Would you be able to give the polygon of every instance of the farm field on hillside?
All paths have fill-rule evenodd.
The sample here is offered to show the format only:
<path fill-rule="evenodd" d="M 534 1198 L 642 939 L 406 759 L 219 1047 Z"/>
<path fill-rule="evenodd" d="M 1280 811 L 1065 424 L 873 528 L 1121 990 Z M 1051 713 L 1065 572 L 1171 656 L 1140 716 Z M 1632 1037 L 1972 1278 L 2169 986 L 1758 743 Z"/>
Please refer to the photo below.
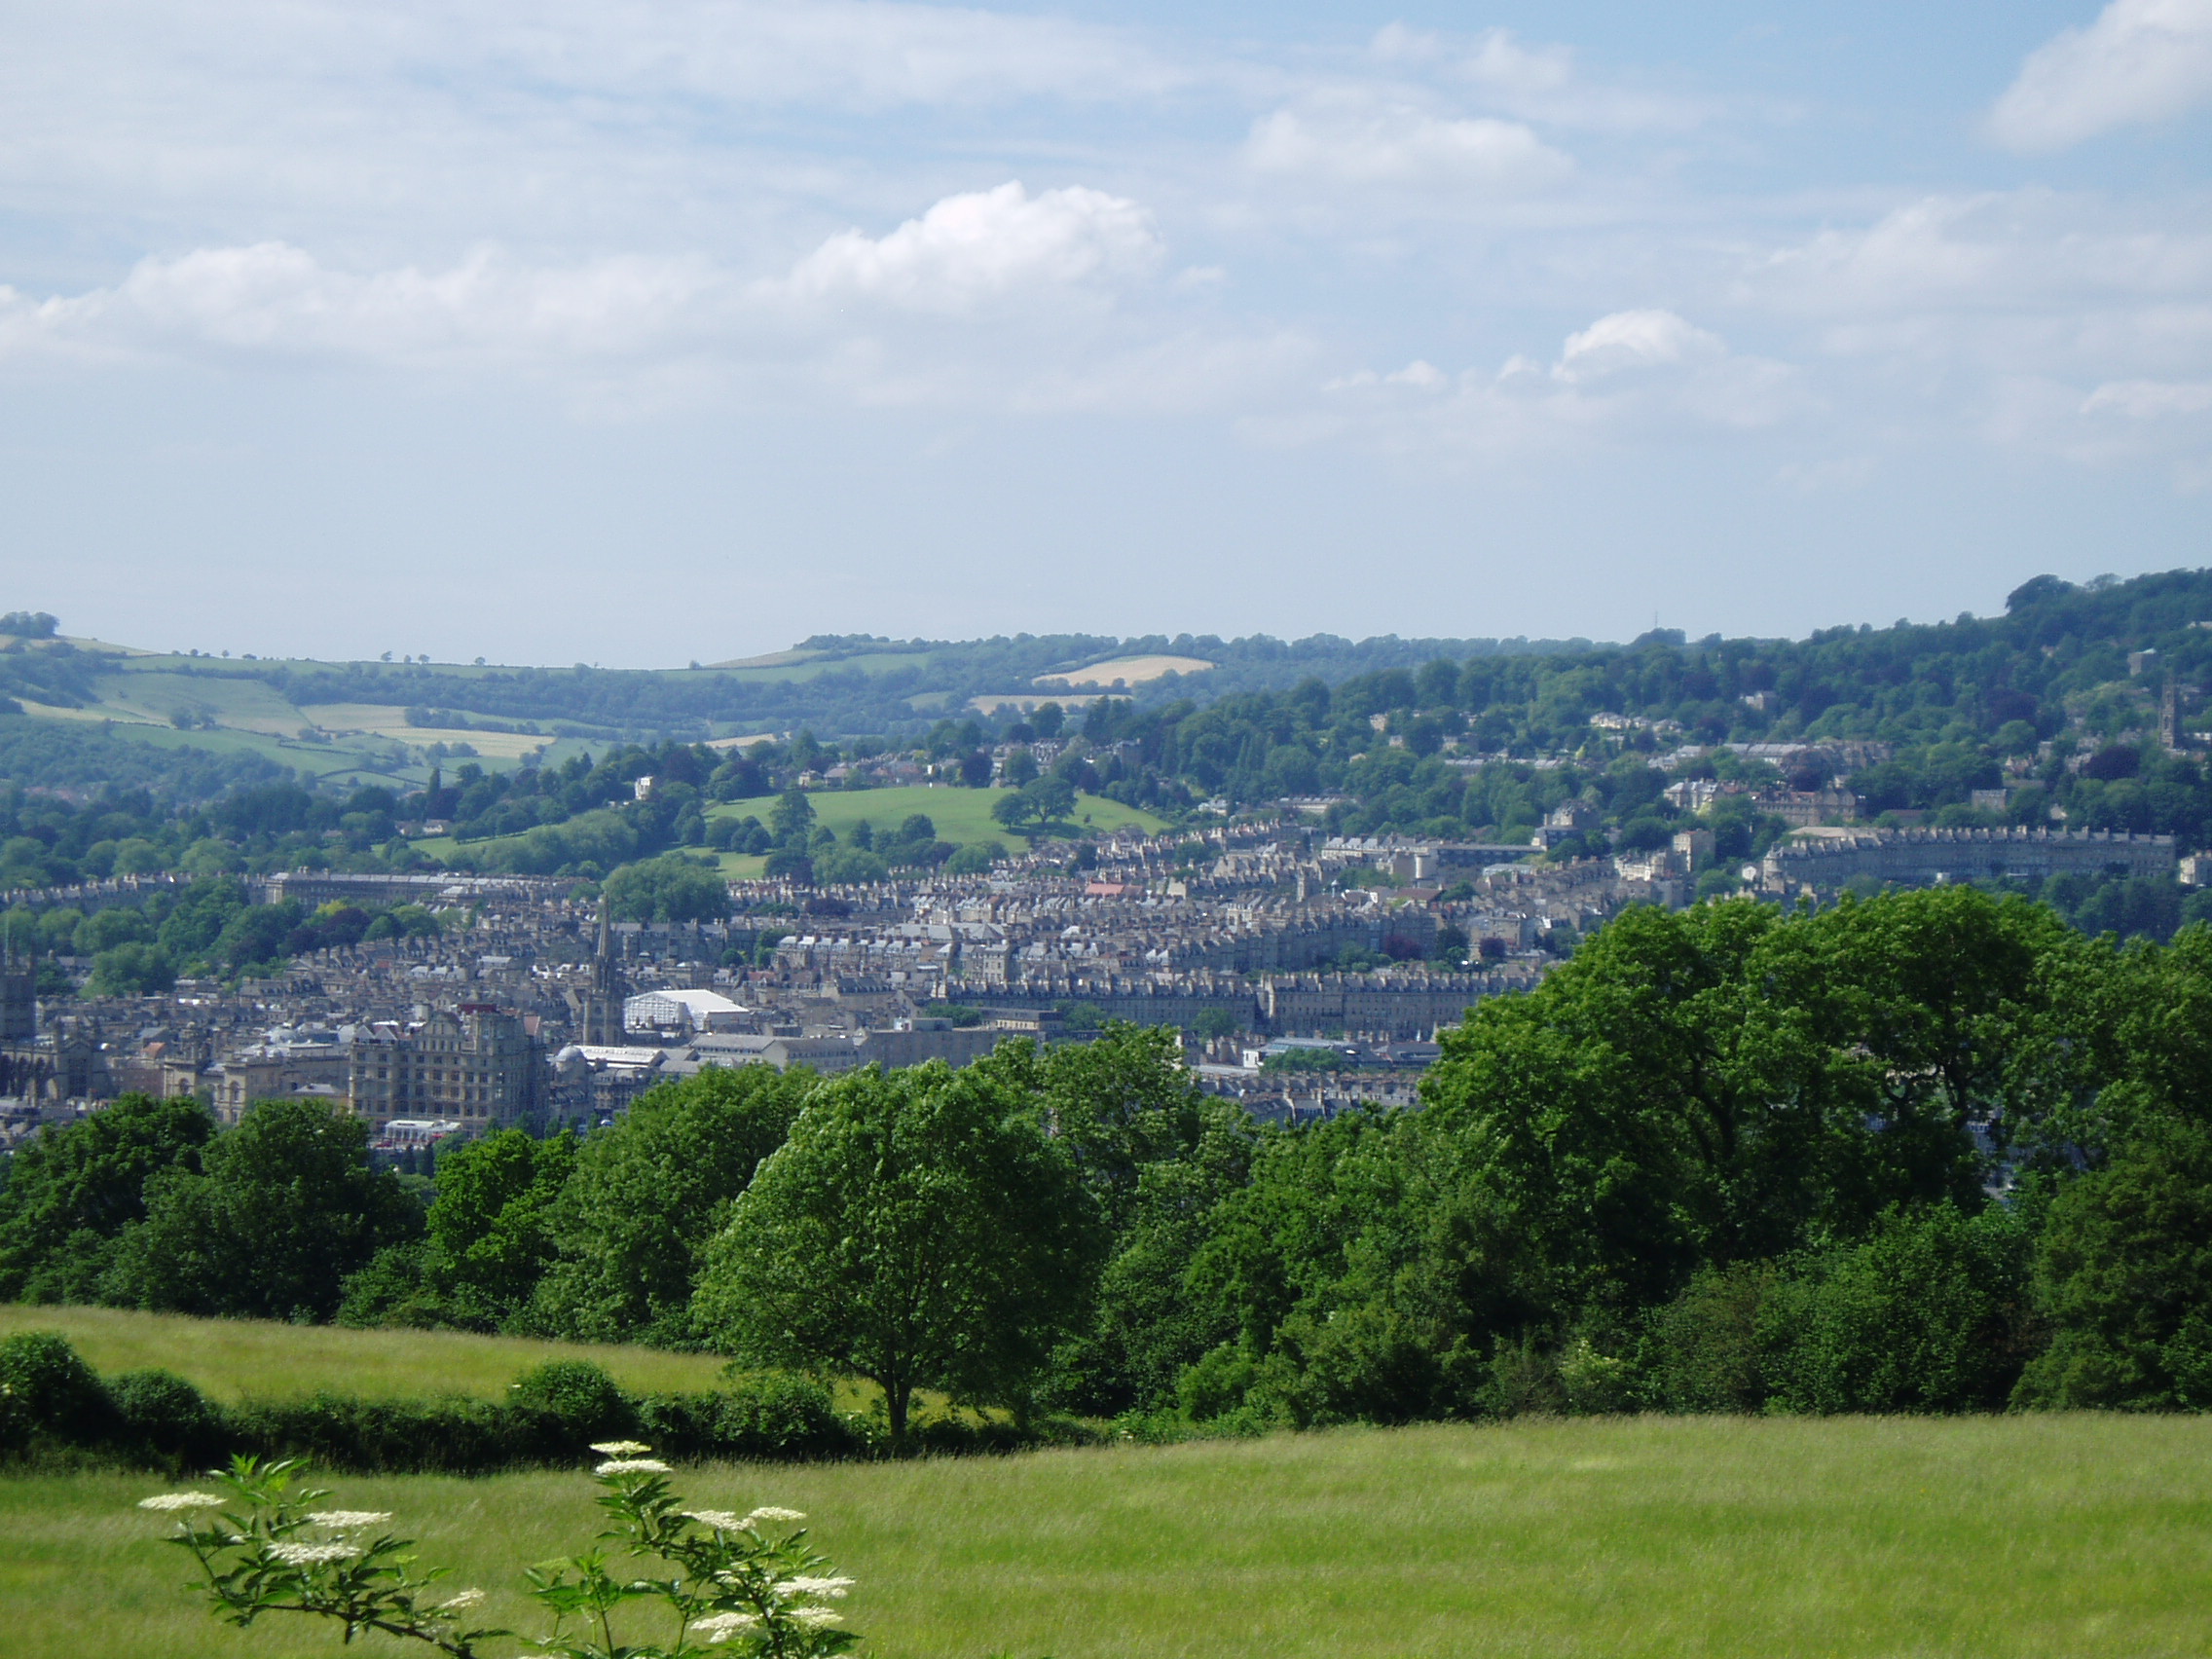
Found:
<path fill-rule="evenodd" d="M 893 829 L 908 814 L 921 813 L 931 817 L 940 839 L 963 845 L 995 839 L 1011 844 L 1019 841 L 990 817 L 991 806 L 1006 792 L 949 787 L 910 786 L 876 790 L 809 792 L 817 822 L 844 838 L 854 826 L 866 819 L 876 830 Z M 1100 796 L 1085 793 L 1079 795 L 1072 821 L 1105 831 L 1132 826 L 1150 832 L 1164 829 L 1164 822 L 1154 815 Z M 714 816 L 754 816 L 766 824 L 777 797 L 764 795 L 714 807 Z"/>
<path fill-rule="evenodd" d="M 377 703 L 304 704 L 298 711 L 302 719 L 332 734 L 360 733 L 420 745 L 438 741 L 470 743 L 484 759 L 513 758 L 549 746 L 556 740 L 551 736 L 479 730 L 471 727 L 419 728 L 408 723 L 404 707 Z"/>
<path fill-rule="evenodd" d="M 445 1332 L 355 1330 L 327 1326 L 301 1327 L 263 1321 L 205 1319 L 100 1308 L 0 1305 L 0 1339 L 27 1330 L 59 1330 L 102 1375 L 154 1366 L 172 1370 L 217 1399 L 280 1398 L 325 1389 L 365 1396 L 461 1394 L 498 1399 L 521 1372 L 551 1359 L 585 1359 L 601 1365 L 635 1392 L 697 1390 L 715 1386 L 724 1361 L 715 1356 Z"/>
<path fill-rule="evenodd" d="M 1188 676 L 1206 672 L 1217 665 L 1208 659 L 1164 654 L 1114 658 L 1080 669 L 1038 677 L 1035 683 L 1041 686 L 1062 683 L 1083 688 L 1106 688 L 1118 683 L 1135 687 L 1172 673 Z"/>
<path fill-rule="evenodd" d="M 1956 1419 L 1592 1419 L 1341 1432 L 1257 1441 L 884 1464 L 682 1469 L 677 1490 L 701 1506 L 791 1505 L 810 1515 L 815 1543 L 860 1582 L 843 1611 L 883 1659 L 978 1659 L 992 1652 L 1083 1659 L 1383 1659 L 1538 1654 L 1628 1659 L 1923 1656 L 2155 1659 L 2202 1652 L 2211 1616 L 2202 1590 L 2212 1543 L 2212 1421 L 2120 1416 Z M 335 1634 L 219 1628 L 178 1590 L 185 1563 L 157 1540 L 167 1523 L 131 1507 L 160 1478 L 102 1473 L 23 1477 L 0 1483 L 11 1653 L 26 1659 L 77 1659 L 92 1627 L 98 1651 L 194 1659 L 340 1653 Z M 487 1617 L 535 1634 L 543 1623 L 512 1594 L 522 1565 L 582 1548 L 600 1524 L 584 1475 L 540 1473 L 469 1481 L 431 1477 L 333 1480 L 340 1503 L 392 1510 L 425 1554 L 495 1594 Z"/>

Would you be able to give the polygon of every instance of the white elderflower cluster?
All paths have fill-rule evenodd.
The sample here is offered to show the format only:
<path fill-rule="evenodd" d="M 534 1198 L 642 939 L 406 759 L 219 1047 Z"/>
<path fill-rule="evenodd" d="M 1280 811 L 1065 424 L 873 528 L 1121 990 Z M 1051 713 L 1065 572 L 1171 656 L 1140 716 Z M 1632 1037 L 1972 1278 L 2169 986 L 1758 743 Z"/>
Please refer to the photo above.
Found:
<path fill-rule="evenodd" d="M 779 1523 L 795 1523 L 806 1519 L 805 1514 L 791 1509 L 771 1506 L 762 1506 L 755 1509 L 746 1516 L 743 1524 L 748 1526 L 762 1522 Z"/>
<path fill-rule="evenodd" d="M 139 1500 L 137 1507 L 155 1511 L 179 1511 L 199 1508 L 219 1507 L 223 1500 L 216 1495 L 195 1492 L 184 1492 L 159 1494 Z"/>
<path fill-rule="evenodd" d="M 452 1612 L 461 1611 L 480 1605 L 486 1599 L 486 1592 L 478 1588 L 470 1588 L 460 1592 L 448 1600 L 437 1604 L 438 1610 Z"/>
<path fill-rule="evenodd" d="M 391 1512 L 334 1510 L 310 1513 L 307 1518 L 312 1523 L 335 1530 L 352 1530 L 381 1525 L 390 1522 L 394 1517 Z"/>
<path fill-rule="evenodd" d="M 671 1465 L 658 1459 L 636 1457 L 623 1458 L 611 1458 L 597 1465 L 595 1473 L 602 1476 L 635 1473 L 672 1473 Z"/>
<path fill-rule="evenodd" d="M 813 1606 L 802 1606 L 789 1609 L 785 1616 L 802 1628 L 817 1629 L 825 1628 L 841 1622 L 842 1615 L 831 1608 Z"/>
<path fill-rule="evenodd" d="M 286 1565 L 298 1567 L 320 1565 L 350 1559 L 362 1553 L 357 1547 L 344 1542 L 307 1543 L 291 1541 L 276 1541 L 268 1546 L 270 1555 Z"/>
<path fill-rule="evenodd" d="M 756 1614 L 745 1611 L 730 1611 L 703 1617 L 692 1626 L 693 1630 L 706 1635 L 711 1643 L 723 1643 L 738 1636 L 750 1633 L 760 1625 L 760 1620 Z"/>
<path fill-rule="evenodd" d="M 817 1597 L 827 1599 L 843 1599 L 857 1580 L 850 1577 L 794 1576 L 777 1583 L 774 1588 L 781 1594 Z"/>
<path fill-rule="evenodd" d="M 645 1444 L 630 1440 L 617 1440 L 602 1443 L 592 1443 L 588 1448 L 606 1457 L 634 1457 L 649 1453 L 652 1449 Z"/>
<path fill-rule="evenodd" d="M 730 1511 L 702 1510 L 682 1512 L 685 1517 L 713 1529 L 725 1531 L 738 1530 L 747 1524 L 747 1518 Z"/>

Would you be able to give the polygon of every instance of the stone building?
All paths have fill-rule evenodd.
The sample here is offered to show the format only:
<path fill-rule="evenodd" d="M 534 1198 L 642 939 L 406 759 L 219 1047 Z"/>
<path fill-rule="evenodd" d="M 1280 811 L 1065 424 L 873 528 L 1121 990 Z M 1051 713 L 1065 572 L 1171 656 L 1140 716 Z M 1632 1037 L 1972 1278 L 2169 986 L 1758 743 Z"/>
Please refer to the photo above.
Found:
<path fill-rule="evenodd" d="M 0 965 L 0 1044 L 31 1044 L 37 1036 L 36 957 L 18 961 L 11 952 Z"/>
<path fill-rule="evenodd" d="M 515 1123 L 540 1111 L 544 1099 L 542 1048 L 520 1018 L 483 1004 L 437 1012 L 412 1029 L 383 1024 L 358 1033 L 352 1046 L 347 1096 L 354 1113 L 379 1127 L 392 1118 L 446 1118 L 475 1128 Z"/>
<path fill-rule="evenodd" d="M 1776 892 L 1804 887 L 1832 890 L 1861 877 L 1905 885 L 1990 880 L 2040 880 L 2060 872 L 2174 878 L 2177 864 L 2174 837 L 2164 834 L 2011 829 L 1837 830 L 1790 837 L 1775 845 L 1761 866 L 1761 886 Z"/>
<path fill-rule="evenodd" d="M 609 918 L 604 902 L 600 905 L 591 981 L 587 990 L 569 993 L 574 1029 L 582 1046 L 618 1049 L 628 1042 L 625 1017 L 628 984 L 611 948 Z"/>

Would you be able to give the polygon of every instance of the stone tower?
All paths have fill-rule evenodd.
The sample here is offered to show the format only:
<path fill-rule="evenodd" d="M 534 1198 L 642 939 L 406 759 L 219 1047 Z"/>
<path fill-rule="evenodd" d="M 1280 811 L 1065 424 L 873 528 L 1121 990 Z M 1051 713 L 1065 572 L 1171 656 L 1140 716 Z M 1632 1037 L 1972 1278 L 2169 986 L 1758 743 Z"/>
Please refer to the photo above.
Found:
<path fill-rule="evenodd" d="M 0 1043 L 32 1043 L 37 1035 L 36 972 L 35 953 L 18 962 L 11 944 L 0 958 Z"/>
<path fill-rule="evenodd" d="M 609 917 L 603 900 L 598 915 L 598 929 L 591 985 L 585 1000 L 582 1041 L 588 1046 L 619 1046 L 625 1042 L 624 1008 L 627 992 L 625 979 L 611 950 Z"/>

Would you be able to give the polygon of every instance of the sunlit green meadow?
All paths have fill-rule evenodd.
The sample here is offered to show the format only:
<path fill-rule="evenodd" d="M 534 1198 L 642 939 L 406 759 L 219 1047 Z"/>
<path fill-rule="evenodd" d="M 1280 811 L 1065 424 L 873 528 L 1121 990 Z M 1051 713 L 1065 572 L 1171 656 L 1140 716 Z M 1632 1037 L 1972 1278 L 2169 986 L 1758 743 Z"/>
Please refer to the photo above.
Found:
<path fill-rule="evenodd" d="M 862 1582 L 846 1610 L 886 1659 L 980 1659 L 993 1652 L 1092 1659 L 1498 1655 L 1964 1656 L 2198 1656 L 2212 1643 L 2212 1422 L 2190 1418 L 2026 1417 L 1989 1419 L 1610 1419 L 1433 1427 L 898 1464 L 723 1467 L 683 1471 L 684 1494 L 719 1507 L 790 1504 L 813 1516 L 817 1543 Z M 24 1657 L 336 1654 L 335 1638 L 285 1628 L 240 1636 L 208 1622 L 176 1589 L 187 1562 L 152 1541 L 168 1524 L 130 1505 L 158 1482 L 103 1474 L 22 1478 L 0 1485 L 9 1548 L 0 1554 L 7 1653 Z M 579 1547 L 595 1527 L 587 1477 L 531 1473 L 474 1481 L 421 1477 L 335 1481 L 347 1504 L 398 1510 L 429 1553 L 500 1597 L 493 1610 L 528 1633 L 539 1627 L 511 1592 L 518 1565 Z"/>
<path fill-rule="evenodd" d="M 207 1319 L 90 1307 L 0 1306 L 0 1339 L 33 1329 L 64 1334 L 92 1367 L 105 1375 L 152 1366 L 170 1370 L 218 1400 L 275 1399 L 326 1390 L 370 1397 L 463 1394 L 496 1400 L 524 1370 L 556 1358 L 597 1362 L 632 1392 L 669 1392 L 714 1388 L 726 1361 L 716 1356 L 449 1332 L 350 1329 L 244 1320 Z"/>

